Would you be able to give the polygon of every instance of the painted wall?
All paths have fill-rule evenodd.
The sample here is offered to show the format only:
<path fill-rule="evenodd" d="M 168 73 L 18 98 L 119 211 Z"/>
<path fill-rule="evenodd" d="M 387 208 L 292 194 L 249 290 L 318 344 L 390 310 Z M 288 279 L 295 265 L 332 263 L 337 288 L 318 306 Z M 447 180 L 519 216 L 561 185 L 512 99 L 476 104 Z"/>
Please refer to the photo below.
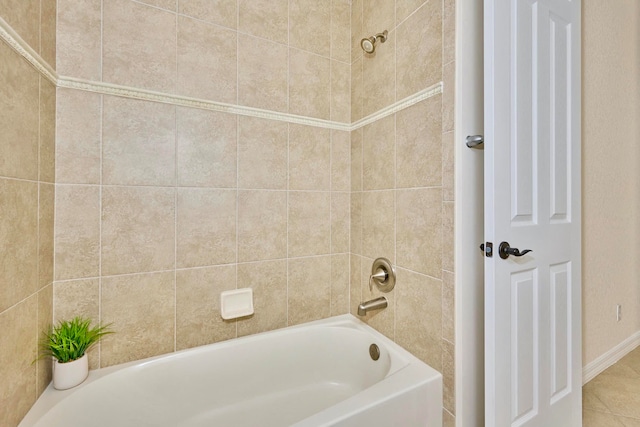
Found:
<path fill-rule="evenodd" d="M 51 323 L 52 313 L 54 165 L 55 87 L 7 44 L 0 41 L 0 368 L 0 426 L 15 427 L 50 381 L 52 363 L 43 361 L 33 364 L 36 357 L 40 333 Z M 37 53 L 51 65 L 55 65 L 55 1 L 0 1 L 0 18 Z"/>
<path fill-rule="evenodd" d="M 640 84 L 638 79 L 640 71 L 640 3 L 634 0 L 622 0 L 614 2 L 604 2 L 597 0 L 583 0 L 583 258 L 583 364 L 588 364 L 640 330 L 640 197 Z M 615 320 L 615 304 L 623 304 L 623 315 L 620 323 Z"/>
<path fill-rule="evenodd" d="M 80 314 L 112 324 L 117 333 L 104 340 L 90 356 L 91 367 L 102 367 L 349 312 L 349 132 L 280 121 L 132 99 L 70 89 L 58 89 L 54 312 L 56 320 Z M 64 76 L 256 108 L 266 112 L 292 113 L 336 124 L 349 123 L 350 14 L 349 1 L 203 1 L 59 0 L 58 71 Z M 219 312 L 219 292 L 236 288 L 253 287 L 256 315 L 236 321 L 222 321 Z"/>
<path fill-rule="evenodd" d="M 444 425 L 455 425 L 454 354 L 454 256 L 453 251 L 454 181 L 453 112 L 455 56 L 455 1 L 376 2 L 374 6 L 362 0 L 352 2 L 352 48 L 351 109 L 353 121 L 376 116 L 376 112 L 441 82 L 445 85 L 443 92 L 396 113 L 376 120 L 351 132 L 351 313 L 356 314 L 358 303 L 380 296 L 378 289 L 369 290 L 369 277 L 374 258 L 385 257 L 398 267 L 396 288 L 386 295 L 390 307 L 378 312 L 372 312 L 362 319 L 444 374 Z M 378 43 L 374 55 L 364 54 L 359 45 L 361 39 L 386 30 L 390 32 L 385 44 Z"/>

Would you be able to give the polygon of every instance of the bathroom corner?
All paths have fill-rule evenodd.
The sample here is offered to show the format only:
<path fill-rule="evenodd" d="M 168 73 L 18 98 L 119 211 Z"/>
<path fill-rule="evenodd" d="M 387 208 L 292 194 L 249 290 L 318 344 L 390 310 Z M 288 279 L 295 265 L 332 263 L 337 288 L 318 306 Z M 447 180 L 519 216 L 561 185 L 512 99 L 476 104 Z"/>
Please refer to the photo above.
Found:
<path fill-rule="evenodd" d="M 351 104 L 354 129 L 351 133 L 351 314 L 357 315 L 358 304 L 384 295 L 388 301 L 388 308 L 369 312 L 360 318 L 442 373 L 444 386 L 444 425 L 455 425 L 454 354 L 454 290 L 455 280 L 454 257 L 454 138 L 455 2 L 396 2 L 384 2 L 371 9 L 361 0 L 352 2 L 352 25 Z M 397 284 L 390 293 L 382 293 L 375 288 L 368 290 L 372 263 L 379 257 L 387 257 L 397 269 Z M 377 40 L 373 55 L 362 51 L 360 45 L 361 38 L 388 30 L 384 44 Z M 408 100 L 422 99 L 407 108 L 396 108 Z M 420 98 L 421 94 L 435 89 L 435 95 Z M 385 113 L 390 105 L 398 112 Z"/>
<path fill-rule="evenodd" d="M 0 98 L 2 102 L 0 149 L 0 286 L 0 374 L 3 384 L 0 396 L 0 425 L 17 425 L 51 380 L 51 363 L 43 360 L 32 364 L 37 355 L 39 334 L 51 323 L 53 306 L 54 163 L 55 149 L 56 93 L 55 83 L 46 77 L 55 69 L 56 43 L 56 2 L 34 0 L 26 2 L 1 2 L 0 13 L 2 31 L 9 31 L 49 66 L 45 73 L 40 72 L 22 56 L 5 43 L 0 42 Z"/>

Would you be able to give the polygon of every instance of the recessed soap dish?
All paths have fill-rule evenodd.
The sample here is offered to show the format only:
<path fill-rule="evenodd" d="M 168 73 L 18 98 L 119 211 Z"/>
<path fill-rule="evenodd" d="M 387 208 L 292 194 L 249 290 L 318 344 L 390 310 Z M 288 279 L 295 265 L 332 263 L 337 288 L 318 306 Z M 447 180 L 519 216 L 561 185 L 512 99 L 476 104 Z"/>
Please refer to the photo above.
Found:
<path fill-rule="evenodd" d="M 234 319 L 251 315 L 254 313 L 252 288 L 244 288 L 235 290 L 227 291 L 222 292 L 220 296 L 221 310 L 221 317 L 226 320 Z"/>

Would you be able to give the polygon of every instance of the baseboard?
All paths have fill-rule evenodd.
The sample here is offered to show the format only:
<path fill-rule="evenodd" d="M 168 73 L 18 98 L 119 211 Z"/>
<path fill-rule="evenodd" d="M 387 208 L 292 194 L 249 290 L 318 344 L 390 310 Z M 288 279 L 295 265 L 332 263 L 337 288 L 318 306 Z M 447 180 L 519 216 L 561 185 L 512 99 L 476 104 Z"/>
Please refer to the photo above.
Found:
<path fill-rule="evenodd" d="M 606 369 L 614 364 L 627 354 L 640 345 L 640 330 L 593 361 L 583 367 L 583 385 L 588 382 Z"/>

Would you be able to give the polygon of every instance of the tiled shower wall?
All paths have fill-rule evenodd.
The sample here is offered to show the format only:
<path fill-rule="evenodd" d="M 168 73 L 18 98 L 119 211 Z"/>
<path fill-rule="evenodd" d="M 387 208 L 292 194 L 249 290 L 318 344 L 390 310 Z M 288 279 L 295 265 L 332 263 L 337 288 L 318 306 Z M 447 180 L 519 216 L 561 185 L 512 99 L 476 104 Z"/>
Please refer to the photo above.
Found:
<path fill-rule="evenodd" d="M 455 15 L 455 0 L 381 1 L 354 0 L 352 6 L 352 45 L 351 112 L 353 122 L 442 81 L 443 93 L 360 128 L 351 133 L 351 299 L 351 312 L 355 314 L 358 303 L 379 296 L 377 289 L 369 290 L 369 277 L 374 258 L 387 257 L 397 266 L 396 288 L 388 294 L 389 308 L 370 314 L 362 319 L 444 374 L 444 425 L 454 425 L 455 413 L 454 372 L 454 167 L 453 126 Z M 359 45 L 360 39 L 389 30 L 387 42 L 378 44 L 374 55 L 364 54 Z"/>
<path fill-rule="evenodd" d="M 112 324 L 117 333 L 107 338 L 90 356 L 92 367 L 105 366 L 349 312 L 350 141 L 348 132 L 251 117 L 61 88 L 58 92 L 56 171 L 54 316 L 57 320 L 80 314 Z M 64 76 L 341 122 L 350 123 L 350 9 L 348 1 L 205 1 L 59 0 L 58 31 L 58 72 Z M 256 315 L 228 323 L 219 317 L 219 292 L 234 288 L 253 287 Z"/>
<path fill-rule="evenodd" d="M 445 374 L 445 422 L 453 423 L 453 305 L 453 137 L 454 1 L 400 2 L 326 1 L 207 1 L 59 0 L 58 71 L 63 76 L 340 122 L 349 124 L 442 81 L 444 92 L 350 133 L 265 119 L 67 89 L 58 89 L 54 311 L 56 319 L 82 314 L 113 324 L 117 332 L 91 354 L 92 367 L 109 365 L 347 312 L 369 297 L 367 278 L 373 258 L 385 255 L 398 265 L 398 287 L 390 295 L 391 307 L 366 319 L 374 326 Z M 252 318 L 224 323 L 217 312 L 219 292 L 249 285 L 255 290 L 256 314 Z M 359 39 L 389 29 L 389 40 L 372 56 L 361 54 Z"/>
<path fill-rule="evenodd" d="M 52 320 L 53 240 L 55 86 L 5 43 L 0 41 L 0 426 L 15 427 L 50 381 L 51 364 L 44 361 L 32 363 L 36 357 L 39 334 Z M 51 64 L 55 64 L 55 0 L 0 1 L 0 16 L 34 51 Z"/>

